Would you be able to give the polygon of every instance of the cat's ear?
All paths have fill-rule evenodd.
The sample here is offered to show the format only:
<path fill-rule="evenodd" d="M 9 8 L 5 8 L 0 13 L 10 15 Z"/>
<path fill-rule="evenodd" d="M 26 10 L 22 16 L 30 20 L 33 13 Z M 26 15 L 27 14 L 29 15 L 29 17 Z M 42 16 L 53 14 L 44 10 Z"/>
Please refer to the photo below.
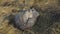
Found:
<path fill-rule="evenodd" d="M 39 11 L 36 11 L 33 7 L 32 9 L 33 15 L 36 17 L 40 15 L 38 12 Z"/>
<path fill-rule="evenodd" d="M 29 10 L 33 11 L 37 11 L 33 8 Z"/>

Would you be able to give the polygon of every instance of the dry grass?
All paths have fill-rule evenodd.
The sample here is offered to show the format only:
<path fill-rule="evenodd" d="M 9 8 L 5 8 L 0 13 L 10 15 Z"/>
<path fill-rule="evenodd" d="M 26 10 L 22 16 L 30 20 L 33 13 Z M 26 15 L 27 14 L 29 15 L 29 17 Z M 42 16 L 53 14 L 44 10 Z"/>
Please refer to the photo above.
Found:
<path fill-rule="evenodd" d="M 20 0 L 17 2 L 17 6 L 14 6 L 12 5 L 12 6 L 2 6 L 0 5 L 0 32 L 1 34 L 30 34 L 29 32 L 31 32 L 31 34 L 35 34 L 36 33 L 36 34 L 60 34 L 60 22 L 57 21 L 57 22 L 54 22 L 52 21 L 51 17 L 48 17 L 51 16 L 52 14 L 50 15 L 49 11 L 52 10 L 54 12 L 54 10 L 57 11 L 57 13 L 60 13 L 59 9 L 60 10 L 60 6 L 57 5 L 58 2 L 58 0 L 30 0 L 28 1 L 27 0 L 25 1 L 26 3 L 25 3 L 26 5 L 22 7 L 22 6 L 18 6 L 19 4 L 24 4 L 24 0 L 23 0 L 22 1 Z M 12 14 L 12 15 L 15 15 L 16 14 L 16 12 L 18 13 L 18 12 L 21 8 L 29 9 L 31 6 L 35 6 L 34 8 L 37 8 L 38 12 L 40 12 L 40 16 L 38 17 L 38 19 L 35 25 L 33 26 L 30 31 L 26 32 L 26 31 L 22 31 L 22 30 L 20 30 L 14 27 L 14 25 L 13 24 L 9 24 L 9 20 L 6 17 L 11 18 L 12 19 L 12 16 L 9 17 L 8 16 Z M 0 0 L 1 4 L 4 4 L 4 2 L 11 2 L 12 0 L 3 0 L 2 1 Z M 54 10 L 51 9 L 50 10 L 48 10 L 48 7 L 55 7 L 55 8 L 53 8 Z M 13 9 L 18 11 L 12 12 Z M 42 11 L 39 10 L 40 7 L 42 9 Z M 56 8 L 57 10 L 55 10 Z M 52 22 L 52 25 L 51 25 Z M 51 22 L 50 21 L 51 20 Z M 14 0 L 13 0 L 14 1 Z M 18 7 L 17 6 L 18 6 Z M 45 11 L 46 10 L 46 11 Z"/>

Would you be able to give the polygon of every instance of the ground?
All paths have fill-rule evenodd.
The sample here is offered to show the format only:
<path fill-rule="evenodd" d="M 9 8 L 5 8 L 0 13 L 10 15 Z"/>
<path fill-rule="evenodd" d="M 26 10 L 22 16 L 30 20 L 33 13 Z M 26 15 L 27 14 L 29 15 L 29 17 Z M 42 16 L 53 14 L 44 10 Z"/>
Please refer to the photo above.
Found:
<path fill-rule="evenodd" d="M 60 34 L 60 0 L 0 0 L 0 34 Z M 23 31 L 15 27 L 14 26 L 13 20 L 12 19 L 14 18 L 14 14 L 15 15 L 20 11 L 18 10 L 26 9 L 27 10 L 31 7 L 35 8 L 39 13 L 41 15 L 37 18 L 36 23 L 31 29 L 31 31 L 30 29 L 27 33 L 27 31 Z"/>

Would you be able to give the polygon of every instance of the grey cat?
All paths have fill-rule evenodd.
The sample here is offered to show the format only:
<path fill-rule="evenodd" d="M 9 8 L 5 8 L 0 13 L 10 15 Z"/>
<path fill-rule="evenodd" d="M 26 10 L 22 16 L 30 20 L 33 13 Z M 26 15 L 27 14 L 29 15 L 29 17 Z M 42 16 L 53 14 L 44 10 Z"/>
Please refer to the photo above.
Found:
<path fill-rule="evenodd" d="M 39 13 L 33 8 L 31 9 L 24 11 L 26 10 L 21 11 L 17 14 L 15 16 L 15 25 L 19 28 L 23 30 L 25 30 L 31 28 L 35 23 L 36 19 L 39 15 Z"/>

